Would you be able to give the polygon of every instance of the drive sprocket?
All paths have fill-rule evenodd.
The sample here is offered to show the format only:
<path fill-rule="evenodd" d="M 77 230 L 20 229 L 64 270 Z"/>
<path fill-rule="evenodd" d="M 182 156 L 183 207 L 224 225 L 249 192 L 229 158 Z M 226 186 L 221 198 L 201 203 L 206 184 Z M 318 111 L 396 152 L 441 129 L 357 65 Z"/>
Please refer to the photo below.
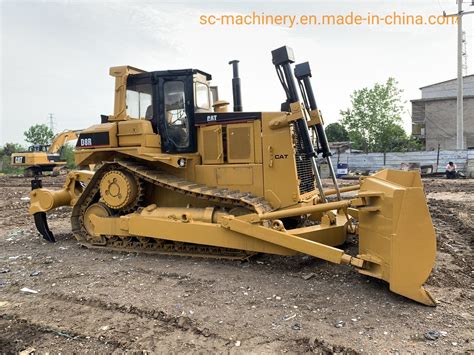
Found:
<path fill-rule="evenodd" d="M 138 205 L 143 193 L 141 184 L 135 176 L 128 172 L 120 170 L 111 170 L 104 174 L 100 182 L 100 191 L 101 201 L 107 206 L 115 210 L 119 210 L 124 211 L 133 209 Z"/>

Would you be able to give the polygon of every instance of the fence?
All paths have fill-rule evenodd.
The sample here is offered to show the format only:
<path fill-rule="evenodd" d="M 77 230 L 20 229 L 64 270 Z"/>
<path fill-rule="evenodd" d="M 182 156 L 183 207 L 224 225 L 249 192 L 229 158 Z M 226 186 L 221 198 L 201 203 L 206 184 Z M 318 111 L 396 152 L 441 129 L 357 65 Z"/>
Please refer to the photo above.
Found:
<path fill-rule="evenodd" d="M 417 163 L 421 165 L 433 165 L 436 172 L 444 172 L 446 164 L 450 161 L 454 162 L 459 170 L 467 172 L 474 168 L 474 150 L 450 150 L 430 151 L 407 152 L 401 153 L 386 153 L 384 158 L 384 153 L 371 153 L 365 154 L 351 153 L 333 154 L 333 163 L 344 163 L 348 164 L 350 170 L 378 170 L 384 168 L 394 168 L 399 169 L 402 163 Z"/>

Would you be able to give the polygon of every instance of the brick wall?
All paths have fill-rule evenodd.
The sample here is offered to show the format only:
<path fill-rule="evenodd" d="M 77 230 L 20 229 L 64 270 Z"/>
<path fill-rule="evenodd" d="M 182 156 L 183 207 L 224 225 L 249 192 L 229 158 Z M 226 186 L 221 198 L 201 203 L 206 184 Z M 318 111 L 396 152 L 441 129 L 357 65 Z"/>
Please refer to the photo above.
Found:
<path fill-rule="evenodd" d="M 456 149 L 456 130 L 457 125 L 456 121 L 457 103 L 456 98 L 436 101 L 425 101 L 426 150 L 436 150 L 439 142 L 441 149 Z M 468 98 L 464 100 L 464 143 L 465 147 L 474 147 L 474 98 Z"/>

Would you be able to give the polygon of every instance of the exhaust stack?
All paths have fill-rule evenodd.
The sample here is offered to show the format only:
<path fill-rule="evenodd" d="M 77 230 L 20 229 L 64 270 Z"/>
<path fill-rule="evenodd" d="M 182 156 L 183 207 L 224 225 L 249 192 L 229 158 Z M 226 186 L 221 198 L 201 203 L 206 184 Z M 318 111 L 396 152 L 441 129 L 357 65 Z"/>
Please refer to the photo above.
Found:
<path fill-rule="evenodd" d="M 239 78 L 238 66 L 239 60 L 233 60 L 228 63 L 232 65 L 233 71 L 232 87 L 233 93 L 234 112 L 242 112 L 243 110 L 242 104 L 241 89 L 240 76 Z"/>

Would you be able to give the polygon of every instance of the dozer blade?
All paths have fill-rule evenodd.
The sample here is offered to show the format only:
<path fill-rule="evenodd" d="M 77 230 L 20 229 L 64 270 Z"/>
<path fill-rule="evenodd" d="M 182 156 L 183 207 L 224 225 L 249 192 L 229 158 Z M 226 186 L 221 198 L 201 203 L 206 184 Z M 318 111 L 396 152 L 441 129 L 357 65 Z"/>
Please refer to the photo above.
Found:
<path fill-rule="evenodd" d="M 358 211 L 359 227 L 359 253 L 358 257 L 366 261 L 364 268 L 358 269 L 360 273 L 376 277 L 387 281 L 390 285 L 390 290 L 394 292 L 424 304 L 434 306 L 435 302 L 431 295 L 424 289 L 423 285 L 434 266 L 436 250 L 436 236 L 424 194 L 420 175 L 416 172 L 408 172 L 392 170 L 384 170 L 362 181 L 359 196 L 362 204 Z"/>
<path fill-rule="evenodd" d="M 35 224 L 37 229 L 43 237 L 43 238 L 49 242 L 54 242 L 56 241 L 53 234 L 50 230 L 48 226 L 46 214 L 45 212 L 38 212 L 34 214 L 34 218 Z"/>

